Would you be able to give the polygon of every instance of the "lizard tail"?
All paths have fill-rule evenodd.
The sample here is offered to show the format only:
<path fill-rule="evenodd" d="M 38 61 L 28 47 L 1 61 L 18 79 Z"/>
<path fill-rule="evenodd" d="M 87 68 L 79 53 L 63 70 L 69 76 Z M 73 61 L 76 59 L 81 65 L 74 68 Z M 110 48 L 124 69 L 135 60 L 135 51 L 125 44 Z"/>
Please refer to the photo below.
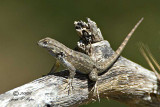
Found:
<path fill-rule="evenodd" d="M 119 47 L 111 57 L 108 58 L 110 59 L 106 59 L 108 60 L 104 63 L 106 65 L 102 65 L 106 68 L 104 69 L 108 69 L 118 58 L 122 52 L 128 42 L 132 35 L 139 25 L 143 20 L 145 18 L 141 18 L 138 22 L 130 32 L 127 36 Z M 102 66 L 102 68 L 103 68 L 103 67 Z"/>

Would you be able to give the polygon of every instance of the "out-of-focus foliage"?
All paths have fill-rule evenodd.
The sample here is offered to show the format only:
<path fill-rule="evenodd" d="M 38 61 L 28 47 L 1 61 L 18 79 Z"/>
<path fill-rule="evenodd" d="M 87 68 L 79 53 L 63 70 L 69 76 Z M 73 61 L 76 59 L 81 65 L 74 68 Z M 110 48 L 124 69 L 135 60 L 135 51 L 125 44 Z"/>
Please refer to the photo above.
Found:
<path fill-rule="evenodd" d="M 55 39 L 61 42 L 71 48 L 74 48 L 78 39 L 78 36 L 75 31 L 73 23 L 76 20 L 86 20 L 86 17 L 89 17 L 97 23 L 100 28 L 105 39 L 109 41 L 111 45 L 114 50 L 118 48 L 118 47 L 125 37 L 141 17 L 144 17 L 144 21 L 142 23 L 136 31 L 122 54 L 124 56 L 144 66 L 149 68 L 147 64 L 143 58 L 138 50 L 137 42 L 141 41 L 149 45 L 150 48 L 156 59 L 159 59 L 160 47 L 159 43 L 160 37 L 160 0 L 115 0 L 117 1 L 109 0 L 95 0 L 89 1 L 83 0 L 79 1 L 75 0 L 13 0 L 0 0 L 0 85 L 1 83 L 0 93 L 4 92 L 11 89 L 24 84 L 42 76 L 44 74 L 48 73 L 54 62 L 53 57 L 47 53 L 47 51 L 37 46 L 37 41 L 47 36 Z M 100 103 L 95 103 L 86 106 L 115 106 L 112 104 L 119 106 L 119 103 L 112 102 L 104 100 Z"/>

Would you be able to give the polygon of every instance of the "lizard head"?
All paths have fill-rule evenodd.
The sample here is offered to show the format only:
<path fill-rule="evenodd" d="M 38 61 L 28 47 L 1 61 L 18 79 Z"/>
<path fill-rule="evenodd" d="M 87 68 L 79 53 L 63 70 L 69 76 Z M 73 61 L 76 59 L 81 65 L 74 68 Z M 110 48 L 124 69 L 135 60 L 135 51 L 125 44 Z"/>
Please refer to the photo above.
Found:
<path fill-rule="evenodd" d="M 38 45 L 41 47 L 45 48 L 54 56 L 60 55 L 64 54 L 65 50 L 67 47 L 61 43 L 57 41 L 54 39 L 47 37 L 43 39 L 42 38 L 39 42 L 38 40 Z"/>

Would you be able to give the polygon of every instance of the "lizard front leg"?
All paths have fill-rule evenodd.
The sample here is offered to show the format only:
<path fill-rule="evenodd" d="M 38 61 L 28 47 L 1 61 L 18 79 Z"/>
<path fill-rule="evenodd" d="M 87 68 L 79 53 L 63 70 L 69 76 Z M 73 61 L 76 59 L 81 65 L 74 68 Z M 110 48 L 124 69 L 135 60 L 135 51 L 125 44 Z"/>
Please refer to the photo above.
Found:
<path fill-rule="evenodd" d="M 73 79 L 76 73 L 76 68 L 68 61 L 64 58 L 62 58 L 60 59 L 64 67 L 68 69 L 69 71 L 69 75 L 68 80 L 69 78 L 66 88 L 65 88 L 66 90 L 67 86 L 69 86 L 68 95 L 71 91 L 72 93 L 72 87 L 73 89 L 72 85 Z"/>
<path fill-rule="evenodd" d="M 97 87 L 98 73 L 97 69 L 95 68 L 90 72 L 89 77 L 92 81 L 95 81 L 95 83 L 94 87 L 90 90 L 94 92 L 92 93 L 95 95 L 97 95 L 99 102 L 100 100 L 99 93 Z"/>

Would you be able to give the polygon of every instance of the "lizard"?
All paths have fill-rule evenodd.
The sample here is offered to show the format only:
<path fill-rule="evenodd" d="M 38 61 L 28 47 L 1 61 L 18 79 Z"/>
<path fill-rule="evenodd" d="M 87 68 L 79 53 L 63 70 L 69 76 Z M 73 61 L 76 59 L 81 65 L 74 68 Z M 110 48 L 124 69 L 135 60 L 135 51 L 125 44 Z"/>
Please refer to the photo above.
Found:
<path fill-rule="evenodd" d="M 129 40 L 133 33 L 141 22 L 142 22 L 143 18 L 135 25 L 135 26 L 127 36 L 124 40 L 120 46 L 111 57 L 106 60 L 105 62 L 101 63 L 97 63 L 94 61 L 87 55 L 83 53 L 75 51 L 67 47 L 61 43 L 55 40 L 48 37 L 45 38 L 40 40 L 38 43 L 38 45 L 42 47 L 47 49 L 61 64 L 68 69 L 70 74 L 69 75 L 69 79 L 68 83 L 69 87 L 69 91 L 72 91 L 71 86 L 72 88 L 72 81 L 75 75 L 76 71 L 78 71 L 81 73 L 85 74 L 89 74 L 89 77 L 91 80 L 96 82 L 94 86 L 94 92 L 97 92 L 97 86 L 98 74 L 102 73 L 103 72 L 111 66 L 119 57 L 124 48 Z M 97 94 L 99 95 L 98 92 Z"/>
<path fill-rule="evenodd" d="M 77 46 L 73 49 L 79 52 L 85 53 L 86 54 L 90 56 L 92 55 L 92 48 L 91 44 L 94 43 L 96 43 L 104 40 L 104 39 L 99 28 L 97 27 L 96 23 L 89 18 L 87 18 L 88 23 L 81 21 L 76 21 L 74 22 L 75 28 L 78 34 L 80 39 L 79 40 L 77 43 Z M 51 75 L 55 73 L 59 67 L 60 65 L 60 63 L 57 59 L 55 63 L 52 67 L 50 71 L 47 75 Z M 107 42 L 108 45 L 109 43 L 108 41 L 104 41 Z M 45 76 L 44 74 L 43 76 Z"/>
<path fill-rule="evenodd" d="M 115 54 L 115 57 L 113 54 L 109 59 L 103 58 L 106 54 L 103 53 L 103 50 L 107 47 L 110 47 L 110 45 L 108 41 L 105 41 L 102 35 L 100 30 L 97 26 L 96 23 L 89 18 L 87 18 L 88 22 L 89 23 L 86 23 L 82 21 L 76 21 L 74 22 L 77 33 L 79 34 L 80 40 L 77 45 L 79 50 L 80 48 L 81 50 L 81 52 L 88 54 L 93 60 L 99 63 L 100 61 L 100 65 L 101 67 L 102 63 L 106 64 L 106 66 L 111 66 L 119 57 L 117 57 L 119 55 L 120 56 L 121 53 L 123 49 L 121 51 L 121 48 L 124 48 L 128 41 L 131 36 L 137 27 L 141 22 L 143 19 L 143 18 L 139 21 L 128 35 L 116 52 L 117 52 L 117 55 Z M 101 42 L 102 45 L 100 46 L 105 46 L 104 48 L 100 48 L 102 49 L 99 54 L 99 50 L 98 53 L 94 53 L 96 52 L 95 49 L 93 53 L 92 52 L 92 48 L 94 49 L 95 47 L 94 48 L 94 43 L 98 43 L 96 42 Z M 100 101 L 98 91 L 97 89 L 97 93 L 99 101 Z M 96 83 L 95 85 L 95 90 L 96 88 Z M 106 43 L 105 44 L 105 45 L 102 44 Z M 97 76 L 96 79 L 98 76 L 97 74 Z M 104 64 L 103 66 L 105 66 Z M 107 62 L 109 63 L 106 63 Z"/>

